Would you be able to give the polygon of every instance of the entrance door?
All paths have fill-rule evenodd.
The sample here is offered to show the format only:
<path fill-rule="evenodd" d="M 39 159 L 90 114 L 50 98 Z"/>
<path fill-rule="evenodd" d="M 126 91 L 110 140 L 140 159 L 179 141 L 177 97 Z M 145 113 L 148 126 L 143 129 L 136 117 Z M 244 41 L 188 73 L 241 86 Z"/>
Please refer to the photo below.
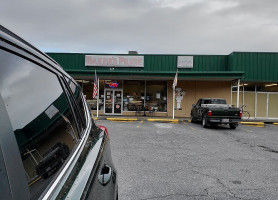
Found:
<path fill-rule="evenodd" d="M 122 97 L 123 91 L 121 90 L 109 89 L 105 89 L 104 94 L 105 94 L 104 99 L 105 102 L 104 107 L 105 114 L 117 115 L 121 115 L 122 113 L 122 109 L 123 95 Z"/>

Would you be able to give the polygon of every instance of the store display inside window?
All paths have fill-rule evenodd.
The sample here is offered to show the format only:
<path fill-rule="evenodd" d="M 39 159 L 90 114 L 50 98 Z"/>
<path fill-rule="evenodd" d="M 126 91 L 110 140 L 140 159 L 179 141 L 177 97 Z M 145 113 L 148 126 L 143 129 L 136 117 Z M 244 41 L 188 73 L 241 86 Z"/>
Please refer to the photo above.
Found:
<path fill-rule="evenodd" d="M 124 107 L 124 111 L 137 111 L 140 106 L 144 105 L 144 97 L 145 81 L 124 81 L 124 96 L 123 101 Z"/>
<path fill-rule="evenodd" d="M 146 106 L 148 110 L 152 110 L 162 112 L 167 112 L 167 82 L 165 81 L 147 81 L 146 94 Z"/>

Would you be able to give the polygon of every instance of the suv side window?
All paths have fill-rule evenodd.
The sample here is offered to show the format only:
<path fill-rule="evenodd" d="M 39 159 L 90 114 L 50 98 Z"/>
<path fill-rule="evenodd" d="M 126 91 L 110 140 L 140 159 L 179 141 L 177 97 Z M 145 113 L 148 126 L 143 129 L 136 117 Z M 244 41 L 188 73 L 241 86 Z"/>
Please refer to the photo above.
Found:
<path fill-rule="evenodd" d="M 31 194 L 31 199 L 37 199 L 43 192 L 51 182 L 56 175 L 57 171 L 61 169 L 71 155 L 71 151 L 75 147 L 79 140 L 79 134 L 75 119 L 75 115 L 72 112 L 72 106 L 69 102 L 69 99 L 60 83 L 57 75 L 41 67 L 36 64 L 18 56 L 0 49 L 0 92 L 10 119 L 17 142 Z"/>

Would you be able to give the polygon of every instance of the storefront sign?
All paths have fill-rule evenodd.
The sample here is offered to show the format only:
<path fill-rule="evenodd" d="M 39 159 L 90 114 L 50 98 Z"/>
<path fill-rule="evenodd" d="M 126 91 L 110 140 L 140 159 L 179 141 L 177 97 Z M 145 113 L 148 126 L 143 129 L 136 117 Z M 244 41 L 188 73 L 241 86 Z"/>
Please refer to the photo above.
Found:
<path fill-rule="evenodd" d="M 193 56 L 178 56 L 177 68 L 193 68 Z"/>
<path fill-rule="evenodd" d="M 109 84 L 109 87 L 112 88 L 117 88 L 119 84 L 115 82 L 113 82 Z"/>
<path fill-rule="evenodd" d="M 144 56 L 130 56 L 104 55 L 86 55 L 85 58 L 85 66 L 91 66 L 112 67 L 144 67 Z"/>

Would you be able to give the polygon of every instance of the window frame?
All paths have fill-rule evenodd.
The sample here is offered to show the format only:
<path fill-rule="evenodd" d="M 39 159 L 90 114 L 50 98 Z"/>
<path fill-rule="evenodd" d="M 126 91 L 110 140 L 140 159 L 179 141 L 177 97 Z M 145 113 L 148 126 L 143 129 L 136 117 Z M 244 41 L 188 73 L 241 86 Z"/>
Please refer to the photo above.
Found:
<path fill-rule="evenodd" d="M 64 75 L 62 77 L 61 75 L 61 80 L 62 80 L 66 88 L 66 90 L 70 93 L 68 94 L 73 100 L 74 107 L 76 108 L 76 109 L 78 113 L 77 114 L 78 116 L 81 120 L 82 125 L 81 126 L 82 130 L 85 130 L 86 128 L 86 121 L 84 121 L 84 119 L 86 120 L 86 117 L 83 118 L 81 115 L 82 115 L 82 111 L 81 111 L 79 106 L 78 105 L 75 97 Z M 72 79 L 67 77 L 73 84 L 75 84 L 76 88 L 79 89 L 80 93 L 79 94 L 82 94 L 82 91 L 79 85 L 76 85 L 73 80 Z M 83 106 L 85 106 L 84 103 L 83 97 L 80 95 L 80 96 Z M 82 135 L 82 131 L 80 131 L 80 136 Z M 84 115 L 85 113 L 86 115 L 85 110 L 82 110 L 84 111 Z"/>

